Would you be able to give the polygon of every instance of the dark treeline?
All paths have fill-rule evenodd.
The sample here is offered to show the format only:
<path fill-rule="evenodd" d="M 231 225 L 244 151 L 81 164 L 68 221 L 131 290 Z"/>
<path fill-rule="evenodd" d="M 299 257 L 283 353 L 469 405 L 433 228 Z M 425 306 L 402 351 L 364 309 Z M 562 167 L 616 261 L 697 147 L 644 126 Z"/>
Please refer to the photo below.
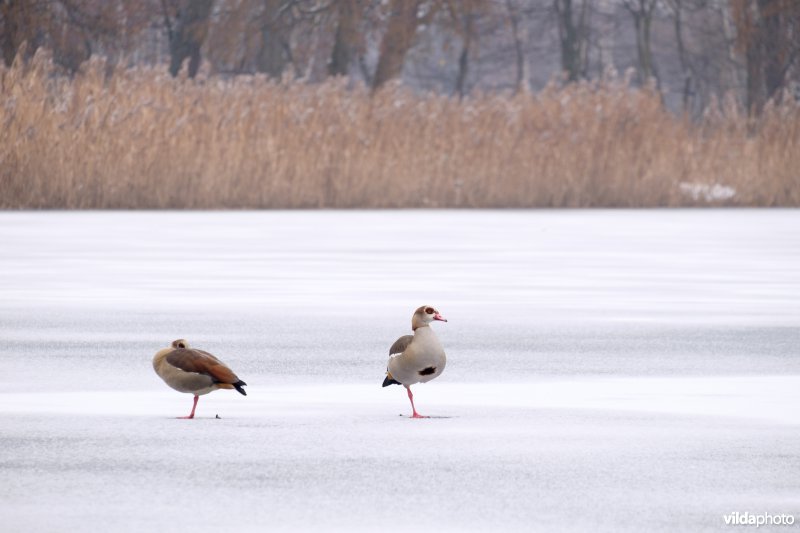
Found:
<path fill-rule="evenodd" d="M 631 71 L 633 84 L 655 83 L 671 109 L 697 115 L 714 100 L 730 94 L 744 107 L 758 113 L 768 100 L 797 96 L 800 77 L 800 0 L 139 0 L 0 0 L 0 45 L 5 63 L 10 66 L 20 51 L 27 60 L 42 46 L 52 50 L 54 59 L 65 71 L 76 72 L 93 53 L 107 57 L 109 64 L 168 64 L 171 73 L 178 76 L 182 68 L 193 78 L 205 62 L 212 73 L 227 75 L 262 74 L 278 79 L 288 76 L 313 83 L 331 76 L 345 76 L 376 89 L 395 78 L 414 88 L 463 96 L 477 90 L 538 90 L 555 78 L 564 83 L 601 78 L 615 72 Z"/>

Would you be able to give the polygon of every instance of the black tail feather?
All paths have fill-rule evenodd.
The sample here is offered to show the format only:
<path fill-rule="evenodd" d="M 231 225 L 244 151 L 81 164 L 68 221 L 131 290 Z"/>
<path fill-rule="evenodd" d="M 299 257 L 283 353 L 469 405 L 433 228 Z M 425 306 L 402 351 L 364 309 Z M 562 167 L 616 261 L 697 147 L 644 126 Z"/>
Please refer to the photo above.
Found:
<path fill-rule="evenodd" d="M 246 396 L 247 394 L 243 387 L 247 385 L 244 381 L 240 380 L 237 382 L 232 384 L 237 391 L 241 394 Z"/>
<path fill-rule="evenodd" d="M 395 380 L 391 377 L 388 374 L 383 382 L 382 387 L 386 387 L 390 385 L 401 385 L 401 383 Z"/>

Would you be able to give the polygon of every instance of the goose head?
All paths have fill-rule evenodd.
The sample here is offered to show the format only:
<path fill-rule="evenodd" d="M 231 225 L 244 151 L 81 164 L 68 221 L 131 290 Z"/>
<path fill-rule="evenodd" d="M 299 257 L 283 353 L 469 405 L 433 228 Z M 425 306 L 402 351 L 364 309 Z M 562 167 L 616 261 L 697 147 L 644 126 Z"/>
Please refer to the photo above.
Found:
<path fill-rule="evenodd" d="M 189 342 L 184 339 L 176 339 L 178 340 L 174 340 L 171 344 L 172 349 L 188 349 L 189 347 Z"/>
<path fill-rule="evenodd" d="M 415 312 L 412 318 L 412 329 L 416 329 L 419 327 L 429 326 L 433 321 L 440 321 L 447 322 L 447 320 L 432 306 L 425 305 L 418 308 Z"/>

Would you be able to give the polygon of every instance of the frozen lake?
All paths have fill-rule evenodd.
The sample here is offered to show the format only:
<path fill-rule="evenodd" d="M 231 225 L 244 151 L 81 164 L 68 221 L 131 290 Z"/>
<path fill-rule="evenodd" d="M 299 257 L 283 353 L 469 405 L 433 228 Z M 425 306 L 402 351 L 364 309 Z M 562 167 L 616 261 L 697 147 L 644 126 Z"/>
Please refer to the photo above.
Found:
<path fill-rule="evenodd" d="M 0 532 L 101 531 L 242 531 L 321 530 L 720 531 L 729 512 L 792 514 L 800 522 L 800 210 L 564 211 L 222 212 L 0 212 Z M 449 356 L 446 372 L 434 382 L 414 387 L 418 410 L 438 418 L 412 420 L 398 416 L 411 410 L 401 387 L 380 388 L 390 344 L 409 330 L 414 308 L 434 304 L 450 322 L 434 326 Z M 201 398 L 195 421 L 173 419 L 189 412 L 192 397 L 169 390 L 151 370 L 152 354 L 180 336 L 222 358 L 249 384 L 247 397 L 223 390 Z"/>

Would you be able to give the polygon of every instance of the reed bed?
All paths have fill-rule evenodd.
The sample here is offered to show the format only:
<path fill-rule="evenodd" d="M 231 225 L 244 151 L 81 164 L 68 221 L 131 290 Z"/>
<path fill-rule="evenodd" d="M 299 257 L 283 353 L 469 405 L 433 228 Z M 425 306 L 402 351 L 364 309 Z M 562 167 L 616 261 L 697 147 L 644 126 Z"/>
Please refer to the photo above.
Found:
<path fill-rule="evenodd" d="M 321 84 L 275 83 L 258 76 L 226 78 L 210 76 L 195 80 L 169 77 L 163 68 L 108 69 L 100 59 L 91 61 L 73 78 L 56 75 L 46 55 L 38 54 L 29 64 L 0 69 L 0 207 L 7 209 L 262 208 L 535 207 L 636 207 L 714 205 L 755 206 L 800 206 L 800 107 L 791 103 L 768 108 L 759 119 L 749 118 L 731 104 L 714 107 L 699 124 L 669 114 L 654 91 L 631 89 L 624 81 L 552 87 L 536 95 L 476 94 L 464 100 L 433 94 L 419 95 L 395 85 L 373 95 L 363 88 L 347 88 L 340 79 Z M 705 194 L 715 186 L 736 192 L 724 195 Z"/>

